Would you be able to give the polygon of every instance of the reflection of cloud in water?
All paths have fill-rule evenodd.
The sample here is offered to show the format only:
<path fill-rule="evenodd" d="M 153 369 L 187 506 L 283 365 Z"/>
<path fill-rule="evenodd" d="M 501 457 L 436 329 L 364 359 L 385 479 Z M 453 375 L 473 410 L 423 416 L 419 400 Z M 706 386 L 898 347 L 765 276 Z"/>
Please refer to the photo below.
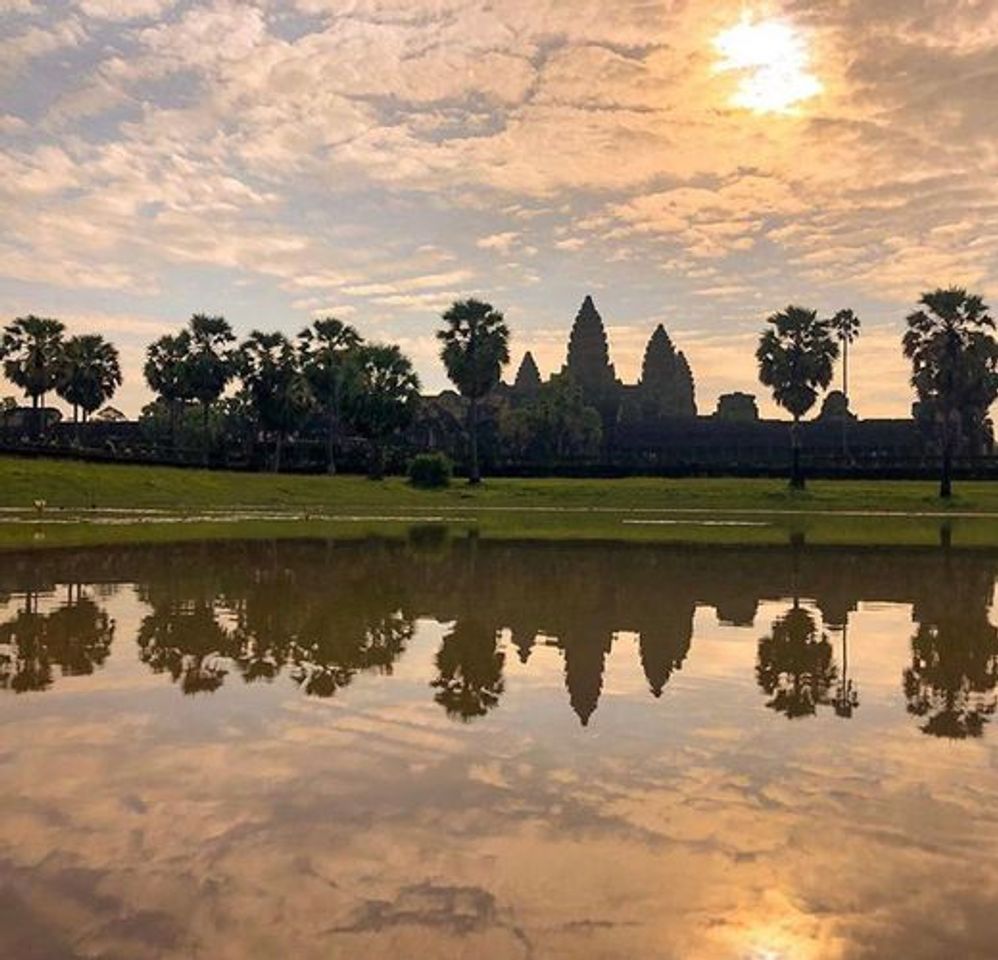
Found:
<path fill-rule="evenodd" d="M 759 640 L 793 603 L 789 567 L 764 570 L 708 555 L 675 563 L 653 550 L 641 560 L 580 547 L 569 559 L 543 550 L 520 571 L 504 572 L 518 552 L 416 561 L 395 580 L 357 597 L 358 586 L 377 569 L 291 547 L 261 548 L 248 569 L 185 552 L 146 571 L 137 594 L 123 590 L 105 604 L 119 628 L 106 665 L 89 676 L 64 678 L 43 696 L 0 698 L 5 778 L 0 856 L 9 919 L 0 928 L 0 955 L 30 942 L 42 953 L 129 957 L 387 957 L 664 956 L 718 958 L 782 955 L 797 958 L 990 956 L 998 872 L 990 866 L 998 832 L 990 811 L 998 784 L 988 737 L 962 742 L 924 736 L 906 712 L 900 676 L 912 657 L 913 614 L 945 625 L 947 610 L 930 604 L 941 569 L 914 561 L 906 579 L 856 557 L 818 569 L 805 555 L 797 570 L 803 605 L 824 627 L 836 652 L 838 611 L 871 597 L 849 616 L 852 672 L 865 701 L 848 723 L 825 711 L 793 724 L 769 710 L 753 676 Z M 318 623 L 380 624 L 383 611 L 401 611 L 416 628 L 390 673 L 363 669 L 331 698 L 307 697 L 286 677 L 246 682 L 236 662 L 215 694 L 187 699 L 140 661 L 134 639 L 148 612 L 205 594 L 232 615 L 218 620 L 226 631 L 299 650 L 302 631 Z M 466 616 L 464 575 L 476 586 L 474 612 L 496 626 L 505 686 L 498 705 L 473 724 L 453 723 L 433 698 L 440 644 Z M 570 642 L 593 645 L 606 662 L 598 706 L 585 732 L 568 709 L 565 668 Z M 652 695 L 641 629 L 690 644 L 657 700 Z M 993 571 L 981 558 L 959 569 L 970 606 Z M 513 641 L 518 625 L 535 623 L 537 638 L 524 665 Z"/>

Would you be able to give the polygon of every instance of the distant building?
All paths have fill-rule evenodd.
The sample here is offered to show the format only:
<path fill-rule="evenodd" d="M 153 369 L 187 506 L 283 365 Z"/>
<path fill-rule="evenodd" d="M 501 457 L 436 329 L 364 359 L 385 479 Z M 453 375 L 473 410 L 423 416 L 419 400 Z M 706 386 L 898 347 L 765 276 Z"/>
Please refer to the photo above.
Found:
<path fill-rule="evenodd" d="M 734 392 L 721 395 L 718 399 L 717 407 L 714 415 L 715 419 L 733 422 L 755 422 L 760 419 L 758 407 L 754 396 L 743 392 Z"/>
<path fill-rule="evenodd" d="M 761 418 L 755 395 L 738 391 L 721 395 L 711 416 L 697 415 L 695 375 L 684 353 L 676 347 L 662 323 L 654 328 L 645 348 L 640 378 L 636 384 L 625 384 L 617 377 L 603 320 L 591 296 L 585 296 L 568 336 L 566 361 L 559 375 L 571 377 L 581 389 L 586 402 L 599 411 L 603 422 L 603 457 L 607 463 L 653 468 L 681 464 L 733 466 L 784 463 L 789 447 L 789 420 Z M 848 438 L 849 455 L 875 459 L 920 456 L 924 446 L 914 419 L 858 420 L 840 390 L 827 393 L 819 414 L 804 425 L 803 438 L 806 450 L 813 456 L 837 458 L 843 454 L 843 418 L 850 422 Z M 543 385 L 534 357 L 528 352 L 523 358 L 513 383 L 498 390 L 495 403 L 526 403 Z"/>
<path fill-rule="evenodd" d="M 513 389 L 519 393 L 529 395 L 537 392 L 543 384 L 538 368 L 531 352 L 527 351 L 524 356 L 513 383 Z"/>
<path fill-rule="evenodd" d="M 609 346 L 603 320 L 591 297 L 586 295 L 569 333 L 566 361 L 560 373 L 569 377 L 581 388 L 585 401 L 600 412 L 607 427 L 622 419 L 630 421 L 696 417 L 695 384 L 690 366 L 684 354 L 676 349 L 661 323 L 653 331 L 645 349 L 640 381 L 633 385 L 625 385 L 618 379 L 609 355 Z M 509 392 L 514 400 L 521 399 L 540 388 L 542 380 L 533 357 L 528 351 L 524 356 Z"/>

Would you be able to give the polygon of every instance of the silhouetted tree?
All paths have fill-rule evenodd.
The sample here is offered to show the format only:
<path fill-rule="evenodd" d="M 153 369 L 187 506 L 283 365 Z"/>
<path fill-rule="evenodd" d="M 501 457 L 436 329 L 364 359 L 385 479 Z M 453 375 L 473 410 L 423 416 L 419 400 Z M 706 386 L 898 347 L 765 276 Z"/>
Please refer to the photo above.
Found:
<path fill-rule="evenodd" d="M 358 598 L 343 598 L 339 604 L 320 605 L 306 620 L 296 637 L 291 651 L 292 677 L 307 694 L 326 698 L 349 684 L 358 672 L 367 670 L 390 675 L 394 664 L 404 651 L 415 630 L 414 623 L 398 612 L 366 611 Z"/>
<path fill-rule="evenodd" d="M 92 334 L 72 337 L 65 342 L 60 359 L 56 388 L 60 397 L 72 406 L 74 422 L 79 422 L 79 413 L 82 409 L 84 423 L 97 410 L 112 397 L 122 381 L 118 350 L 100 335 Z"/>
<path fill-rule="evenodd" d="M 49 614 L 39 613 L 36 594 L 27 593 L 23 607 L 13 620 L 0 624 L 0 689 L 8 689 L 16 693 L 43 691 L 54 683 L 54 668 L 58 667 L 63 676 L 89 675 L 107 660 L 114 634 L 114 621 L 89 597 L 78 595 Z"/>
<path fill-rule="evenodd" d="M 504 442 L 520 455 L 548 460 L 599 453 L 602 437 L 602 420 L 598 411 L 585 403 L 581 387 L 567 374 L 559 374 L 541 386 L 527 401 L 513 408 L 504 410 L 500 420 L 500 429 Z"/>
<path fill-rule="evenodd" d="M 190 333 L 185 330 L 179 334 L 163 336 L 148 347 L 144 369 L 144 376 L 148 385 L 167 408 L 169 415 L 169 427 L 171 448 L 176 449 L 177 421 L 181 405 L 192 398 L 188 360 L 191 347 Z"/>
<path fill-rule="evenodd" d="M 168 673 L 186 695 L 216 691 L 224 681 L 233 652 L 232 634 L 219 624 L 213 602 L 205 597 L 190 599 L 169 595 L 157 598 L 152 612 L 142 619 L 137 635 L 140 659 L 154 671 Z"/>
<path fill-rule="evenodd" d="M 496 310 L 491 304 L 473 299 L 455 302 L 443 315 L 444 328 L 436 334 L 442 343 L 441 356 L 449 377 L 468 402 L 468 428 L 470 447 L 469 483 L 476 484 L 481 480 L 478 449 L 478 416 L 479 402 L 497 386 L 500 380 L 502 367 L 509 362 L 509 332 L 502 313 Z"/>
<path fill-rule="evenodd" d="M 946 555 L 943 568 L 913 613 L 918 625 L 911 643 L 912 659 L 903 676 L 903 686 L 909 713 L 924 720 L 921 730 L 929 735 L 960 739 L 980 736 L 998 706 L 998 630 L 990 622 L 988 613 L 992 600 L 995 580 L 992 566 Z"/>
<path fill-rule="evenodd" d="M 381 478 L 384 472 L 385 460 L 385 447 L 389 439 L 410 422 L 414 406 L 418 399 L 419 381 L 408 358 L 394 345 L 364 344 L 354 351 L 351 361 L 345 407 L 352 426 L 371 443 L 370 475 L 374 478 Z"/>
<path fill-rule="evenodd" d="M 952 493 L 952 460 L 956 450 L 973 438 L 991 433 L 987 412 L 998 396 L 998 344 L 993 333 L 995 325 L 982 298 L 958 287 L 924 294 L 920 301 L 922 308 L 909 315 L 903 345 L 905 355 L 912 363 L 912 383 L 918 395 L 921 418 L 933 424 L 942 454 L 940 497 L 949 498 Z"/>
<path fill-rule="evenodd" d="M 848 628 L 848 622 L 844 621 L 841 626 L 842 636 L 842 647 L 841 670 L 836 687 L 834 698 L 834 708 L 837 715 L 844 718 L 850 718 L 859 705 L 859 696 L 854 682 L 849 675 Z"/>
<path fill-rule="evenodd" d="M 17 318 L 5 327 L 0 342 L 0 356 L 7 379 L 20 388 L 31 400 L 34 416 L 33 430 L 37 433 L 41 426 L 40 409 L 44 407 L 44 395 L 57 385 L 62 351 L 62 336 L 65 329 L 64 324 L 55 319 L 29 315 Z"/>
<path fill-rule="evenodd" d="M 346 380 L 351 370 L 350 357 L 361 342 L 361 337 L 354 328 L 332 317 L 318 320 L 299 334 L 299 348 L 301 367 L 325 422 L 326 438 L 327 472 L 335 475 L 334 446 L 341 419 L 343 403 L 347 390 Z"/>
<path fill-rule="evenodd" d="M 756 674 L 759 685 L 763 692 L 771 698 L 766 706 L 791 718 L 813 715 L 818 705 L 831 703 L 831 691 L 838 676 L 833 660 L 832 649 L 825 635 L 819 631 L 815 618 L 795 600 L 794 605 L 785 615 L 774 621 L 770 635 L 759 640 Z"/>
<path fill-rule="evenodd" d="M 497 649 L 498 630 L 476 619 L 466 618 L 458 621 L 444 638 L 436 657 L 437 675 L 431 685 L 437 689 L 435 701 L 444 707 L 448 715 L 467 721 L 485 715 L 497 705 L 504 690 L 503 671 L 506 656 Z"/>
<path fill-rule="evenodd" d="M 862 322 L 852 309 L 844 309 L 837 312 L 830 321 L 831 328 L 840 343 L 842 359 L 843 394 L 845 400 L 846 410 L 842 420 L 842 435 L 843 455 L 848 453 L 848 439 L 847 435 L 849 416 L 848 357 L 850 345 L 858 338 Z"/>
<path fill-rule="evenodd" d="M 307 382 L 299 367 L 297 355 L 291 343 L 283 334 L 254 331 L 240 347 L 237 362 L 238 370 L 258 423 L 264 432 L 274 437 L 273 471 L 279 472 L 283 445 L 287 436 L 300 426 L 311 408 L 313 401 Z"/>
<path fill-rule="evenodd" d="M 827 321 L 820 320 L 815 311 L 792 305 L 767 320 L 773 327 L 762 334 L 756 355 L 759 365 L 760 382 L 772 389 L 774 400 L 791 414 L 792 468 L 790 482 L 792 488 L 803 489 L 805 481 L 800 462 L 799 421 L 816 403 L 819 390 L 827 387 L 832 378 L 833 366 L 838 350 Z"/>
<path fill-rule="evenodd" d="M 202 412 L 202 432 L 203 452 L 206 460 L 210 447 L 210 413 L 212 405 L 218 401 L 235 372 L 234 356 L 231 346 L 235 340 L 231 327 L 223 317 L 195 314 L 191 319 L 189 325 L 190 336 L 186 361 L 186 378 L 191 397 L 200 403 Z"/>

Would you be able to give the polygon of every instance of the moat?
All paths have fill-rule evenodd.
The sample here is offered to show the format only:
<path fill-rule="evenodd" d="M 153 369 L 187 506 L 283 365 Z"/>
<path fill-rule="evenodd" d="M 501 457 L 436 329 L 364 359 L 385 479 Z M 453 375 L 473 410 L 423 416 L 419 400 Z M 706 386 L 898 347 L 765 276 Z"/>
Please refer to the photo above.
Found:
<path fill-rule="evenodd" d="M 500 543 L 425 525 L 402 540 L 196 544 L 6 554 L 0 560 L 0 743 L 4 788 L 0 807 L 0 956 L 41 958 L 336 957 L 549 958 L 985 958 L 994 956 L 998 837 L 996 552 L 691 547 Z"/>

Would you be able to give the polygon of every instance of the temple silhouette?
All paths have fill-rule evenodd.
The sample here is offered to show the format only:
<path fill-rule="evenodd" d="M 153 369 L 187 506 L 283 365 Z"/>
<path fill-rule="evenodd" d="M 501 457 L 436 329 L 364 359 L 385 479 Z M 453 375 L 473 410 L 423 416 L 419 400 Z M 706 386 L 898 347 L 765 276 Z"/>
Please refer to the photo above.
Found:
<path fill-rule="evenodd" d="M 591 297 L 587 294 L 580 308 L 571 329 L 567 346 L 567 358 L 561 372 L 579 386 L 586 402 L 598 410 L 605 421 L 614 422 L 622 413 L 626 418 L 696 417 L 694 378 L 685 354 L 676 350 L 662 323 L 655 328 L 645 348 L 640 381 L 633 385 L 625 385 L 618 379 L 609 354 L 609 345 L 603 320 Z M 541 386 L 541 380 L 534 357 L 528 350 L 521 362 L 510 391 L 514 398 L 530 394 Z"/>
<path fill-rule="evenodd" d="M 649 331 L 638 381 L 625 384 L 617 374 L 604 321 L 592 297 L 587 294 L 567 332 L 564 363 L 546 382 L 570 381 L 580 392 L 585 404 L 598 412 L 602 428 L 599 448 L 569 453 L 547 449 L 532 456 L 516 455 L 503 443 L 501 425 L 508 412 L 530 405 L 544 385 L 535 356 L 527 349 L 508 382 L 503 382 L 481 407 L 481 447 L 486 465 L 494 470 L 508 463 L 545 470 L 571 459 L 601 464 L 623 471 L 687 470 L 708 469 L 755 472 L 783 468 L 790 450 L 790 420 L 761 417 L 756 395 L 736 391 L 720 395 L 712 412 L 698 410 L 695 369 L 661 322 Z M 914 417 L 866 419 L 855 416 L 841 390 L 828 390 L 815 414 L 801 425 L 801 435 L 806 457 L 831 465 L 861 465 L 881 471 L 920 463 L 931 451 L 927 439 Z M 466 401 L 451 389 L 424 399 L 410 436 L 415 446 L 443 451 L 461 463 L 465 447 Z"/>

